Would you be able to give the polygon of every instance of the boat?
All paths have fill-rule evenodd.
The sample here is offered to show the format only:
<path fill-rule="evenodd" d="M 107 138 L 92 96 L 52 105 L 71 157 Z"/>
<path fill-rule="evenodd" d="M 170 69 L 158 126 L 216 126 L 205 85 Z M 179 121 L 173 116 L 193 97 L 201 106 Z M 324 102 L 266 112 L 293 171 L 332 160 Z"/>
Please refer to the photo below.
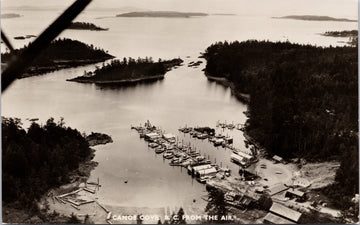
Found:
<path fill-rule="evenodd" d="M 208 140 L 213 143 L 214 142 L 216 141 L 216 138 L 214 137 L 210 138 Z"/>
<path fill-rule="evenodd" d="M 159 147 L 155 149 L 155 153 L 160 154 L 164 152 L 166 150 L 162 147 Z"/>
<path fill-rule="evenodd" d="M 205 139 L 209 136 L 206 134 L 199 134 L 196 136 L 200 139 Z"/>
<path fill-rule="evenodd" d="M 203 156 L 197 156 L 196 159 L 198 162 L 206 160 L 205 159 L 205 157 Z"/>
<path fill-rule="evenodd" d="M 228 123 L 227 128 L 231 130 L 235 128 L 235 125 L 233 124 L 229 124 Z"/>
<path fill-rule="evenodd" d="M 214 145 L 216 146 L 223 145 L 221 144 L 225 141 L 221 138 L 219 138 L 215 140 Z"/>
<path fill-rule="evenodd" d="M 158 147 L 158 144 L 154 142 L 153 143 L 149 143 L 148 146 L 152 148 L 154 148 Z"/>
<path fill-rule="evenodd" d="M 163 154 L 163 158 L 168 159 L 172 159 L 174 156 L 172 152 L 166 152 Z"/>
<path fill-rule="evenodd" d="M 224 135 L 220 134 L 216 134 L 214 137 L 217 139 L 219 139 L 225 137 Z"/>

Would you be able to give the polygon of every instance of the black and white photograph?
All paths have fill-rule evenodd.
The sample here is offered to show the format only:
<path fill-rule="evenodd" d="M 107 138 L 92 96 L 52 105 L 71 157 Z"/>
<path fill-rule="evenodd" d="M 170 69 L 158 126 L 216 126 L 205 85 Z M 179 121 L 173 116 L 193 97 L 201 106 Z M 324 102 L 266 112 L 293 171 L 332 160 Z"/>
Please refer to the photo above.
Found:
<path fill-rule="evenodd" d="M 358 1 L 354 0 L 59 0 L 1 0 L 1 189 L 2 193 L 1 222 L 11 224 L 349 224 L 359 223 L 359 124 Z"/>

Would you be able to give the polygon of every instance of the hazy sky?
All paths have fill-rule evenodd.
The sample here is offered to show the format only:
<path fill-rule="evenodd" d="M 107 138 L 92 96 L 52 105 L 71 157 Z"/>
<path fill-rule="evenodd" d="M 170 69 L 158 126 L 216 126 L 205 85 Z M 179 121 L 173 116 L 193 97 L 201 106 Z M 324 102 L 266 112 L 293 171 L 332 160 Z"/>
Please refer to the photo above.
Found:
<path fill-rule="evenodd" d="M 261 15 L 278 16 L 294 14 L 303 15 L 307 14 L 316 15 L 323 15 L 341 17 L 346 17 L 354 19 L 358 17 L 358 0 L 94 0 L 86 10 L 115 10 L 124 7 L 135 7 L 150 10 L 165 10 L 188 11 L 195 11 L 211 13 L 232 13 L 248 15 Z M 46 9 L 63 9 L 75 0 L 1 0 L 1 6 L 3 14 L 7 9 L 16 7 L 40 7 Z"/>

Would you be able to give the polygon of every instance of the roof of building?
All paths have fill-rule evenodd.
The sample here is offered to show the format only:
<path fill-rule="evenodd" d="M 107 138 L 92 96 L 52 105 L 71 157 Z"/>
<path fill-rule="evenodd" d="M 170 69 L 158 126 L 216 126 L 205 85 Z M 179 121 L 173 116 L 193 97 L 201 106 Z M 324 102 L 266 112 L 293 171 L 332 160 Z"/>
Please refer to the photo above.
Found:
<path fill-rule="evenodd" d="M 297 190 L 289 189 L 287 192 L 291 194 L 295 195 L 299 197 L 304 197 L 305 193 L 301 191 Z"/>
<path fill-rule="evenodd" d="M 264 218 L 263 221 L 265 222 L 263 223 L 279 224 L 295 224 L 295 223 L 291 221 L 284 218 L 283 218 L 271 213 L 268 213 Z"/>
<path fill-rule="evenodd" d="M 247 205 L 251 204 L 252 201 L 253 203 L 254 199 L 246 195 L 243 195 L 240 201 L 241 203 L 242 204 L 247 206 Z"/>
<path fill-rule="evenodd" d="M 210 164 L 205 164 L 207 165 L 194 166 L 193 169 L 195 172 L 201 170 L 208 169 L 212 167 Z"/>
<path fill-rule="evenodd" d="M 237 154 L 233 153 L 233 155 L 232 153 L 230 157 L 237 160 L 242 161 L 243 159 L 243 157 Z"/>
<path fill-rule="evenodd" d="M 201 175 L 204 175 L 202 176 L 212 174 L 217 172 L 216 168 L 212 167 L 207 169 L 201 170 L 196 171 Z"/>
<path fill-rule="evenodd" d="M 298 222 L 302 214 L 301 213 L 291 209 L 278 203 L 276 203 L 274 202 L 271 207 L 269 211 L 276 214 L 280 216 L 288 219 L 294 222 Z"/>
<path fill-rule="evenodd" d="M 253 157 L 252 156 L 243 152 L 239 151 L 236 153 L 236 154 L 240 156 L 249 160 Z"/>
<path fill-rule="evenodd" d="M 277 161 L 281 161 L 284 159 L 282 157 L 275 155 L 274 154 L 273 159 Z"/>
<path fill-rule="evenodd" d="M 272 196 L 288 189 L 290 188 L 286 186 L 282 183 L 277 183 L 279 184 L 275 184 L 275 185 L 270 187 L 269 189 L 270 193 L 268 193 Z"/>

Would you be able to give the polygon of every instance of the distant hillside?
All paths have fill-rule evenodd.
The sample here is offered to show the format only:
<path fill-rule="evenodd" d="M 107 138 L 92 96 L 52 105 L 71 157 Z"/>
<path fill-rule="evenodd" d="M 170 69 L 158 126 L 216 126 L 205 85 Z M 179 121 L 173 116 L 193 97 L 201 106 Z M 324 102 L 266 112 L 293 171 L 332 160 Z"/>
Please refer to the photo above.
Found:
<path fill-rule="evenodd" d="M 69 81 L 73 81 L 85 83 L 108 84 L 114 84 L 133 83 L 146 80 L 154 80 L 163 79 L 166 72 L 168 72 L 172 68 L 180 65 L 183 61 L 180 59 L 167 60 L 165 61 L 160 60 L 157 62 L 153 62 L 151 58 L 140 59 L 140 58 L 136 60 L 131 58 L 127 59 L 125 57 L 122 61 L 118 60 L 113 60 L 108 64 L 103 64 L 102 68 L 98 68 L 93 72 L 88 72 L 84 71 L 84 75 L 68 80 Z"/>
<path fill-rule="evenodd" d="M 144 11 L 140 12 L 132 12 L 115 15 L 118 17 L 156 17 L 175 18 L 187 18 L 194 17 L 207 16 L 209 15 L 205 13 L 191 12 L 185 12 L 167 11 Z"/>
<path fill-rule="evenodd" d="M 109 30 L 108 28 L 104 28 L 97 26 L 96 25 L 92 23 L 82 22 L 72 22 L 68 28 L 68 29 L 85 30 L 98 31 L 102 31 Z"/>
<path fill-rule="evenodd" d="M 357 20 L 353 20 L 345 18 L 336 18 L 327 16 L 323 16 L 307 15 L 288 15 L 290 16 L 277 17 L 273 17 L 271 18 L 278 19 L 293 19 L 298 20 L 315 21 L 330 21 L 347 22 L 357 22 Z"/>
<path fill-rule="evenodd" d="M 82 65 L 100 62 L 110 59 L 114 57 L 102 49 L 97 48 L 92 45 L 88 45 L 79 41 L 68 39 L 57 39 L 50 44 L 35 60 L 31 65 L 31 67 L 21 76 L 24 77 L 32 76 L 64 68 L 74 67 Z M 25 46 L 24 48 L 14 50 L 10 53 L 5 53 L 1 54 L 1 58 L 2 68 L 6 68 L 7 63 L 15 57 L 20 55 L 29 46 Z"/>

